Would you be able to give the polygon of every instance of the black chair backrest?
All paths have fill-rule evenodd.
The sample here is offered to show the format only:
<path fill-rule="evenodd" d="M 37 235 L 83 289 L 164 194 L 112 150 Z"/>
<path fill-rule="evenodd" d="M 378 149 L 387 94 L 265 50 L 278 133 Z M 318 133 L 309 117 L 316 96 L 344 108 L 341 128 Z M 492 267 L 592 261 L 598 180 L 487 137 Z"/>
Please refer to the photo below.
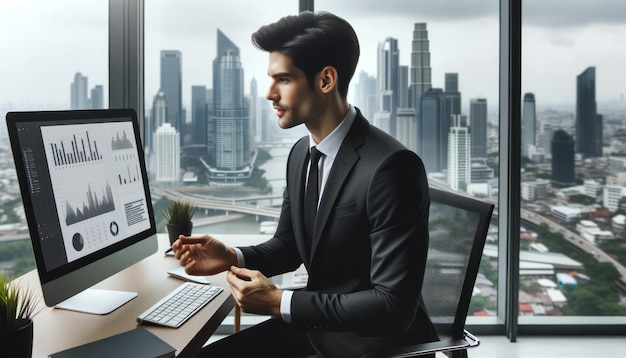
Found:
<path fill-rule="evenodd" d="M 440 337 L 462 338 L 466 319 L 494 206 L 492 204 L 451 192 L 430 188 L 431 198 L 429 221 L 429 230 L 430 238 L 426 271 L 423 284 L 422 295 L 426 309 Z"/>

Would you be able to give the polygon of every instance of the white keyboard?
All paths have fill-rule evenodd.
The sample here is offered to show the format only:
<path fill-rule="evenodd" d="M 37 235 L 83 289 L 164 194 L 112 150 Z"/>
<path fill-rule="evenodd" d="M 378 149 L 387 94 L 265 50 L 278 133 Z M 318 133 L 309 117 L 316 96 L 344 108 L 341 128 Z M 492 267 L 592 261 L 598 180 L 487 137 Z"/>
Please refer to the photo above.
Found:
<path fill-rule="evenodd" d="M 188 319 L 202 308 L 222 291 L 222 287 L 215 286 L 190 282 L 185 282 L 162 299 L 137 317 L 138 323 L 150 323 L 174 328 L 178 328 Z"/>

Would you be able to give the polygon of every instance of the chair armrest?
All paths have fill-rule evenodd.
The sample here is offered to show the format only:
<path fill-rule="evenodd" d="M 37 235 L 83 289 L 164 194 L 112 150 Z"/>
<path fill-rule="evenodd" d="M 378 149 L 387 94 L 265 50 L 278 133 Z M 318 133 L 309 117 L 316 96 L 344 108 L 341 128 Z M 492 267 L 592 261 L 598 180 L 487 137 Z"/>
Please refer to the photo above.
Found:
<path fill-rule="evenodd" d="M 378 352 L 367 354 L 362 358 L 376 358 L 391 357 L 396 358 L 417 357 L 438 352 L 445 352 L 469 349 L 478 346 L 480 343 L 479 339 L 464 329 L 464 339 L 448 339 L 432 342 L 400 347 L 382 352 Z"/>

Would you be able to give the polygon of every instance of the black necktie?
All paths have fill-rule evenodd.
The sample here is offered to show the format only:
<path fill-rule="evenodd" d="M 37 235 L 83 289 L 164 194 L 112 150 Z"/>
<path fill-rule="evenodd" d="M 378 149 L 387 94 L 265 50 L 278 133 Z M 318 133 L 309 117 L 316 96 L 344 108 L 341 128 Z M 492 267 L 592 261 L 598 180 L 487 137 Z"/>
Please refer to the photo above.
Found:
<path fill-rule="evenodd" d="M 312 147 L 310 153 L 310 166 L 305 196 L 304 207 L 304 215 L 305 229 L 307 233 L 307 238 L 310 242 L 312 241 L 313 231 L 319 197 L 319 183 L 318 164 L 319 160 L 323 154 L 314 147 Z"/>

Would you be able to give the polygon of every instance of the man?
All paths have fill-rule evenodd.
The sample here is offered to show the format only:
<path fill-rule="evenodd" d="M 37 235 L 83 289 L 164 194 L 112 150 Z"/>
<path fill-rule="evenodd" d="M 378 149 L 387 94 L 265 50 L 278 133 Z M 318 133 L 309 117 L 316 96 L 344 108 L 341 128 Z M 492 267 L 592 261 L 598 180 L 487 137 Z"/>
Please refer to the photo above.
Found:
<path fill-rule="evenodd" d="M 236 248 L 228 247 L 211 236 L 181 237 L 173 246 L 177 257 L 188 273 L 204 275 L 226 271 L 233 295 L 244 312 L 274 316 L 269 320 L 206 346 L 200 356 L 300 357 L 314 355 L 326 357 L 358 357 L 370 352 L 400 345 L 434 340 L 434 333 L 420 299 L 428 242 L 429 189 L 422 160 L 394 139 L 368 123 L 358 110 L 347 103 L 348 86 L 357 65 L 360 50 L 355 31 L 346 21 L 332 14 L 305 12 L 260 28 L 252 37 L 255 45 L 269 53 L 268 75 L 272 78 L 266 99 L 272 101 L 281 129 L 305 124 L 310 134 L 293 145 L 287 164 L 287 185 L 275 237 L 257 246 Z M 292 271 L 302 263 L 308 268 L 309 282 L 304 290 L 286 291 L 277 289 L 267 277 Z M 310 156 L 321 151 L 321 158 L 317 165 L 310 166 Z M 309 194 L 309 180 L 320 189 Z"/>

